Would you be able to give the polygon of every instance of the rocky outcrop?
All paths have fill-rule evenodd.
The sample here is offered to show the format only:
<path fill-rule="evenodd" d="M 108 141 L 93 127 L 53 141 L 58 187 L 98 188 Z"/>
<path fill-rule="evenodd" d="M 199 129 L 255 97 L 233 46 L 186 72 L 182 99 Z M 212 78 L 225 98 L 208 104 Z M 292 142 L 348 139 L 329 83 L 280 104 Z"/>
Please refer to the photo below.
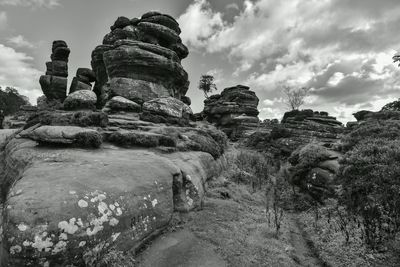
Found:
<path fill-rule="evenodd" d="M 220 174 L 226 166 L 224 153 L 227 142 L 226 135 L 208 123 L 191 121 L 190 99 L 184 96 L 188 88 L 187 75 L 179 62 L 189 53 L 179 38 L 180 29 L 175 20 L 169 16 L 151 11 L 139 19 L 118 18 L 101 46 L 96 48 L 92 55 L 93 70 L 80 68 L 72 82 L 69 95 L 61 97 L 48 94 L 37 101 L 40 107 L 28 120 L 23 128 L 10 132 L 0 133 L 0 266 L 96 266 L 109 248 L 121 251 L 136 250 L 148 239 L 162 231 L 169 223 L 174 212 L 187 212 L 201 207 L 207 180 Z M 61 42 L 55 42 L 53 60 L 67 60 L 66 45 Z M 95 82 L 94 91 L 91 90 L 91 82 Z"/>
<path fill-rule="evenodd" d="M 253 130 L 258 127 L 259 120 L 258 117 L 259 112 L 257 108 L 259 100 L 254 91 L 251 91 L 249 87 L 241 85 L 236 86 L 224 89 L 221 94 L 213 95 L 204 101 L 204 105 L 205 105 L 202 116 L 206 118 L 209 122 L 214 123 L 231 138 L 234 139 L 244 135 L 245 132 Z"/>
<path fill-rule="evenodd" d="M 92 54 L 92 67 L 96 75 L 96 83 L 94 89 L 101 103 L 115 96 L 121 96 L 140 104 L 158 97 L 172 97 L 189 102 L 185 96 L 189 85 L 188 76 L 181 64 L 181 60 L 188 56 L 188 49 L 183 45 L 179 36 L 180 32 L 179 24 L 171 16 L 155 12 L 145 14 L 139 19 L 130 19 L 123 17 L 119 17 L 111 28 L 111 32 L 104 37 L 103 44 L 95 48 Z"/>
<path fill-rule="evenodd" d="M 299 187 L 302 192 L 308 194 L 315 200 L 322 203 L 325 199 L 333 196 L 335 187 L 335 179 L 339 172 L 340 166 L 339 162 L 342 157 L 340 153 L 326 148 L 315 143 L 311 143 L 298 148 L 294 151 L 288 160 L 291 165 L 289 169 L 291 177 L 291 183 Z"/>
<path fill-rule="evenodd" d="M 325 147 L 333 148 L 340 139 L 345 130 L 341 122 L 337 121 L 335 117 L 329 116 L 328 112 L 321 112 L 309 110 L 304 110 L 300 111 L 294 110 L 295 111 L 286 112 L 280 124 L 264 124 L 260 127 L 258 132 L 254 133 L 248 140 L 249 145 L 266 151 L 279 158 L 288 158 L 293 151 L 302 146 L 311 142 L 317 143 Z"/>
<path fill-rule="evenodd" d="M 51 61 L 46 63 L 47 70 L 45 75 L 40 77 L 39 81 L 43 92 L 47 99 L 51 101 L 54 100 L 61 102 L 66 98 L 67 88 L 68 66 L 68 61 L 70 50 L 67 45 L 65 41 L 58 40 L 53 42 L 52 48 Z"/>
<path fill-rule="evenodd" d="M 77 76 L 73 78 L 69 92 L 70 94 L 76 92 L 76 91 L 85 90 L 91 91 L 92 89 L 92 83 L 96 81 L 95 73 L 90 69 L 86 68 L 78 68 L 76 75 Z"/>

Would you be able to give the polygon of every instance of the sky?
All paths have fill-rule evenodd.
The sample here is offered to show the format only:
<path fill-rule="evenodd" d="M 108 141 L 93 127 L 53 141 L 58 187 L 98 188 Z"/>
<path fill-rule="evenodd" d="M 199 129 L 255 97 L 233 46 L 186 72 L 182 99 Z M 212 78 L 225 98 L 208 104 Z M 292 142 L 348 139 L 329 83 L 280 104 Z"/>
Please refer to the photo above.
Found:
<path fill-rule="evenodd" d="M 137 17 L 150 10 L 155 10 L 172 15 L 177 19 L 182 30 L 181 38 L 189 48 L 190 54 L 183 62 L 191 83 L 188 94 L 192 99 L 192 110 L 199 113 L 203 107 L 204 96 L 197 88 L 201 74 L 213 74 L 219 92 L 227 87 L 239 84 L 248 85 L 260 99 L 259 107 L 261 119 L 281 118 L 287 108 L 281 86 L 287 85 L 293 88 L 307 87 L 311 90 L 303 107 L 328 112 L 343 122 L 354 120 L 352 113 L 362 109 L 379 110 L 383 105 L 400 97 L 400 68 L 392 62 L 392 57 L 400 48 L 400 0 L 243 0 L 102 0 L 0 0 L 0 86 L 14 86 L 20 93 L 29 97 L 32 103 L 42 94 L 38 80 L 45 71 L 45 62 L 50 60 L 52 40 L 64 39 L 72 50 L 69 61 L 69 80 L 71 81 L 78 67 L 90 67 L 91 52 L 100 42 L 118 16 Z"/>

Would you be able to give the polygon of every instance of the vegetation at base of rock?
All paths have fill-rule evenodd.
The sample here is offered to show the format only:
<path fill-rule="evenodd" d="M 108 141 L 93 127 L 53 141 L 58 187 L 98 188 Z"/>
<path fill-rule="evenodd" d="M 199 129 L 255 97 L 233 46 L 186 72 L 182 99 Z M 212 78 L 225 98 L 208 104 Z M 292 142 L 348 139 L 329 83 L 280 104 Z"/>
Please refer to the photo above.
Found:
<path fill-rule="evenodd" d="M 100 133 L 95 132 L 87 133 L 89 132 L 85 132 L 81 133 L 78 133 L 75 137 L 74 144 L 79 147 L 86 148 L 98 148 L 101 146 L 102 142 L 102 137 Z"/>
<path fill-rule="evenodd" d="M 27 97 L 19 94 L 17 90 L 14 88 L 10 87 L 6 87 L 4 91 L 0 86 L 0 110 L 3 110 L 5 116 L 13 114 L 14 114 L 21 109 L 19 108 L 23 105 L 30 105 Z"/>
<path fill-rule="evenodd" d="M 359 126 L 347 135 L 342 138 L 341 143 L 342 150 L 346 152 L 350 150 L 358 144 L 368 138 L 373 139 L 377 139 L 375 138 L 381 139 L 394 140 L 400 137 L 400 121 L 396 120 L 380 120 L 382 121 L 374 120 L 369 120 Z"/>
<path fill-rule="evenodd" d="M 171 147 L 175 147 L 176 143 L 173 139 L 169 137 L 164 135 L 154 134 L 139 132 L 134 132 L 116 132 L 111 134 L 107 137 L 107 141 L 123 146 L 132 146 L 151 147 L 164 146 Z"/>
<path fill-rule="evenodd" d="M 65 112 L 59 111 L 40 111 L 29 118 L 24 128 L 24 130 L 34 125 L 39 123 L 43 125 L 61 126 L 65 126 L 72 125 L 84 127 L 93 127 L 91 126 L 100 127 L 106 127 L 108 124 L 108 118 L 106 114 L 102 112 L 92 111 Z"/>

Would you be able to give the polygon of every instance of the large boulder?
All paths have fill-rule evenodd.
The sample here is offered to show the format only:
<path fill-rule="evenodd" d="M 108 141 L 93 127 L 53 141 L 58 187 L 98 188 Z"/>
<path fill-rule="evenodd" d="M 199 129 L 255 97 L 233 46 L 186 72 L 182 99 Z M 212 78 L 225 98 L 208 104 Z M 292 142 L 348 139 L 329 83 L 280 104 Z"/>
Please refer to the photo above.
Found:
<path fill-rule="evenodd" d="M 167 97 L 171 96 L 168 90 L 163 85 L 156 83 L 146 81 L 127 78 L 112 78 L 110 81 L 110 91 L 111 95 L 116 96 L 120 96 L 140 104 L 153 99 L 163 97 Z"/>
<path fill-rule="evenodd" d="M 155 99 L 148 101 L 143 104 L 143 111 L 146 111 L 150 113 L 157 114 L 162 116 L 169 117 L 180 118 L 187 117 L 192 114 L 193 114 L 191 108 L 187 105 L 181 101 L 175 98 L 171 97 L 167 97 L 165 98 L 161 98 Z"/>
<path fill-rule="evenodd" d="M 68 110 L 83 109 L 92 109 L 94 108 L 97 101 L 97 97 L 95 93 L 91 91 L 87 90 L 79 90 L 81 91 L 76 91 L 69 95 L 68 96 L 65 100 L 63 104 L 64 104 L 64 109 Z"/>
<path fill-rule="evenodd" d="M 42 144 L 74 144 L 83 146 L 94 147 L 99 147 L 101 143 L 101 136 L 96 130 L 74 126 L 42 126 L 35 129 L 25 131 L 20 134 L 22 137 L 31 139 L 38 142 Z M 90 141 L 89 143 L 83 143 L 82 142 L 84 138 Z M 92 141 L 94 143 L 90 143 Z"/>
<path fill-rule="evenodd" d="M 106 107 L 113 111 L 124 111 L 137 112 L 141 110 L 141 106 L 138 104 L 130 100 L 120 96 L 115 96 L 117 97 L 114 97 L 107 102 Z"/>
<path fill-rule="evenodd" d="M 15 139 L 7 145 L 7 169 L 19 164 L 22 168 L 14 175 L 9 177 L 8 185 L 12 185 L 7 196 L 7 205 L 3 210 L 5 220 L 1 221 L 2 237 L 0 258 L 3 264 L 11 266 L 40 266 L 71 265 L 80 266 L 97 263 L 110 247 L 115 247 L 121 251 L 134 250 L 144 243 L 146 239 L 159 232 L 167 226 L 175 209 L 183 211 L 193 209 L 200 206 L 206 180 L 220 173 L 225 164 L 223 160 L 215 161 L 209 154 L 201 152 L 173 153 L 164 156 L 147 150 L 138 149 L 132 150 L 109 147 L 100 150 L 90 151 L 77 149 L 37 148 L 34 142 L 23 139 Z"/>
<path fill-rule="evenodd" d="M 41 76 L 39 81 L 43 92 L 46 97 L 50 100 L 58 100 L 62 101 L 66 98 L 67 94 L 66 95 L 67 89 L 67 82 L 68 84 L 67 78 L 63 77 L 56 76 L 44 75 L 45 76 Z"/>

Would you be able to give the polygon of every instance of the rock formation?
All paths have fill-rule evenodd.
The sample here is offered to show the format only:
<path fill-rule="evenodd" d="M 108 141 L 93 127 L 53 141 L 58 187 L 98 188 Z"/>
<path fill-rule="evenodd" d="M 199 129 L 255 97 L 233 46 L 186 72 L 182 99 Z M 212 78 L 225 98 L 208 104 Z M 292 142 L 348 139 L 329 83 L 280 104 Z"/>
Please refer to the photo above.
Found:
<path fill-rule="evenodd" d="M 61 102 L 66 98 L 67 94 L 68 61 L 70 50 L 65 41 L 58 40 L 53 42 L 52 48 L 51 61 L 46 63 L 47 70 L 45 75 L 41 76 L 39 81 L 43 92 L 47 99 L 47 100 L 51 101 L 55 100 Z"/>
<path fill-rule="evenodd" d="M 97 47 L 92 55 L 93 71 L 79 68 L 70 88 L 70 94 L 66 97 L 66 87 L 53 86 L 54 71 L 40 80 L 49 81 L 43 88 L 46 97 L 38 100 L 42 108 L 30 116 L 24 128 L 0 133 L 0 266 L 76 266 L 95 265 L 98 259 L 112 247 L 121 251 L 136 250 L 149 238 L 163 230 L 169 223 L 174 212 L 188 212 L 201 206 L 207 180 L 221 173 L 226 165 L 224 154 L 227 138 L 225 134 L 209 124 L 190 121 L 193 112 L 187 104 L 190 100 L 185 95 L 188 87 L 187 76 L 179 62 L 189 53 L 179 38 L 180 29 L 175 20 L 169 16 L 152 11 L 137 19 L 118 18 L 111 28 L 112 32 L 104 38 L 104 45 Z M 55 41 L 51 60 L 67 62 L 67 48 L 65 43 Z M 94 81 L 96 86 L 92 92 L 90 83 Z"/>
<path fill-rule="evenodd" d="M 123 17 L 119 17 L 111 28 L 111 32 L 104 37 L 103 44 L 96 47 L 92 54 L 92 67 L 96 76 L 96 82 L 94 90 L 98 97 L 100 106 L 115 96 L 120 96 L 140 104 L 155 98 L 166 97 L 174 97 L 187 103 L 191 103 L 185 95 L 189 85 L 188 76 L 181 64 L 181 60 L 188 56 L 188 50 L 179 37 L 181 31 L 175 19 L 170 16 L 156 12 L 145 13 L 141 18 L 130 19 Z"/>
<path fill-rule="evenodd" d="M 237 85 L 237 86 L 224 89 L 221 94 L 212 95 L 203 102 L 205 106 L 202 114 L 209 122 L 214 123 L 232 139 L 242 136 L 245 131 L 253 130 L 258 127 L 259 120 L 258 117 L 259 112 L 257 108 L 259 100 L 255 93 L 251 91 L 249 87 L 241 85 Z"/>
<path fill-rule="evenodd" d="M 321 112 L 310 110 L 301 110 L 303 111 L 293 110 L 295 111 L 286 112 L 280 124 L 265 124 L 255 133 L 249 138 L 249 145 L 261 149 L 268 151 L 276 157 L 288 157 L 295 150 L 299 147 L 309 143 L 314 142 L 326 147 L 333 147 L 340 139 L 345 130 L 341 122 L 337 121 L 335 117 L 329 116 L 328 112 Z"/>

